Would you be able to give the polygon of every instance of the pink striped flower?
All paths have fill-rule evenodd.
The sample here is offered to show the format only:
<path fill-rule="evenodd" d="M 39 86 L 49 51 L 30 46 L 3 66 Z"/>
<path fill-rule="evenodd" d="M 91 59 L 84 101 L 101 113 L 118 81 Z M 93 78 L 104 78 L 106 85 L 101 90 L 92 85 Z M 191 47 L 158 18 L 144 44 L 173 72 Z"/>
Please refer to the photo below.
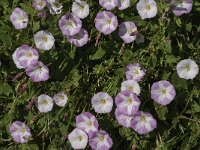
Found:
<path fill-rule="evenodd" d="M 106 35 L 110 34 L 111 33 L 116 30 L 117 26 L 118 26 L 118 22 L 117 18 L 112 12 L 108 11 L 101 11 L 103 12 L 99 12 L 96 17 L 95 20 L 95 26 L 97 30 L 105 34 Z"/>
<path fill-rule="evenodd" d="M 136 25 L 132 22 L 128 21 L 129 22 L 124 22 L 120 24 L 119 31 L 119 35 L 121 39 L 124 39 L 122 40 L 126 43 L 130 43 L 133 42 L 136 38 L 137 29 Z"/>
<path fill-rule="evenodd" d="M 115 111 L 115 116 L 119 124 L 125 127 L 131 127 L 131 122 L 133 118 L 133 117 L 134 116 L 130 115 L 123 114 L 117 107 Z"/>
<path fill-rule="evenodd" d="M 151 18 L 155 17 L 157 14 L 157 5 L 155 0 L 139 0 L 139 1 L 136 6 L 138 13 L 141 17 L 142 19 Z"/>
<path fill-rule="evenodd" d="M 60 18 L 59 23 L 59 27 L 63 34 L 67 36 L 73 36 L 79 32 L 82 26 L 82 22 L 77 16 L 72 13 L 68 13 L 64 15 Z"/>
<path fill-rule="evenodd" d="M 10 19 L 16 30 L 17 29 L 23 29 L 27 27 L 28 23 L 28 16 L 26 12 L 21 9 L 17 7 L 17 9 L 16 7 L 10 16 Z"/>
<path fill-rule="evenodd" d="M 30 66 L 26 68 L 26 74 L 31 78 L 33 82 L 37 82 L 44 81 L 48 80 L 49 76 L 49 70 L 43 63 L 38 61 L 39 62 L 37 62 Z"/>
<path fill-rule="evenodd" d="M 128 8 L 129 6 L 130 8 L 130 0 L 118 0 L 118 5 L 117 6 L 119 10 L 123 10 Z"/>
<path fill-rule="evenodd" d="M 73 149 L 85 149 L 87 145 L 88 141 L 88 135 L 83 130 L 76 128 L 68 135 L 68 139 Z"/>
<path fill-rule="evenodd" d="M 95 131 L 90 133 L 89 136 L 89 144 L 93 150 L 108 150 L 112 147 L 113 143 L 112 140 L 108 134 L 109 133 L 107 133 L 103 130 L 98 130 L 100 131 Z"/>
<path fill-rule="evenodd" d="M 96 118 L 96 117 L 89 112 L 84 112 L 80 114 L 81 115 L 76 116 L 76 127 L 80 129 L 81 129 L 87 133 L 91 132 L 92 131 L 98 131 L 98 125 L 99 127 L 98 122 Z"/>
<path fill-rule="evenodd" d="M 138 111 L 140 112 L 138 112 L 135 114 L 134 115 L 131 122 L 131 126 L 134 130 L 136 132 L 139 134 L 146 134 L 154 130 L 157 126 L 157 122 L 150 113 L 146 112 Z"/>
<path fill-rule="evenodd" d="M 24 123 L 20 121 L 17 121 L 13 122 L 9 129 L 12 137 L 15 142 L 20 143 L 27 143 L 29 140 L 30 135 L 31 137 L 31 132 L 29 127 Z"/>
<path fill-rule="evenodd" d="M 22 68 L 26 68 L 32 65 L 38 61 L 39 57 L 38 51 L 31 47 L 27 45 L 24 45 L 16 49 L 12 56 L 13 60 L 17 67 L 17 68 L 21 69 Z"/>
<path fill-rule="evenodd" d="M 162 105 L 166 105 L 170 103 L 175 97 L 176 96 L 176 92 L 173 85 L 168 81 L 164 80 L 161 81 L 153 83 L 152 87 L 151 88 L 151 98 L 156 102 Z"/>
<path fill-rule="evenodd" d="M 35 7 L 35 9 L 40 11 L 43 10 L 47 3 L 46 0 L 33 0 L 33 4 L 32 5 L 34 9 Z"/>
<path fill-rule="evenodd" d="M 122 113 L 127 115 L 131 115 L 135 114 L 138 110 L 141 102 L 140 101 L 136 94 L 129 90 L 124 90 L 126 91 L 121 91 L 115 98 L 115 103 L 117 107 Z"/>
<path fill-rule="evenodd" d="M 112 10 L 113 9 L 117 6 L 118 2 L 118 0 L 99 0 L 99 3 L 100 5 L 108 10 Z"/>
<path fill-rule="evenodd" d="M 87 45 L 88 39 L 88 33 L 85 29 L 81 28 L 79 32 L 80 33 L 78 33 L 73 36 L 67 36 L 67 40 L 71 43 L 75 45 L 77 47 L 81 47 L 85 45 L 86 43 Z"/>
<path fill-rule="evenodd" d="M 133 63 L 135 64 L 130 64 L 126 66 L 126 79 L 130 80 L 134 80 L 138 82 L 141 81 L 141 80 L 145 74 L 145 70 L 141 68 L 140 64 L 138 63 Z"/>
<path fill-rule="evenodd" d="M 189 14 L 191 12 L 193 4 L 192 5 L 193 1 L 191 0 L 172 0 L 171 3 L 172 7 L 172 11 L 175 16 L 180 16 L 184 14 Z"/>
<path fill-rule="evenodd" d="M 92 97 L 91 101 L 93 109 L 94 107 L 95 112 L 100 113 L 110 113 L 112 110 L 113 104 L 113 100 L 111 96 L 108 93 L 104 92 L 100 92 L 96 94 Z"/>

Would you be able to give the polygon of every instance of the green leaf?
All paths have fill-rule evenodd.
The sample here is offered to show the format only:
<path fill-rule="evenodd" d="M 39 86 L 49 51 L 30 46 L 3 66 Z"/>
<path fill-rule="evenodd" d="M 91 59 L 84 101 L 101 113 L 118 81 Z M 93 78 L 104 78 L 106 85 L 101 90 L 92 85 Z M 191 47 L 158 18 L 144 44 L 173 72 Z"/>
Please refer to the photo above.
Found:
<path fill-rule="evenodd" d="M 0 93 L 4 94 L 8 96 L 11 92 L 13 92 L 12 88 L 11 87 L 7 82 L 3 81 L 1 81 L 0 89 Z"/>
<path fill-rule="evenodd" d="M 176 20 L 175 20 L 177 25 L 180 27 L 182 26 L 182 23 L 180 18 L 176 18 Z"/>
<path fill-rule="evenodd" d="M 168 111 L 167 107 L 162 107 L 164 106 L 160 107 L 162 106 L 156 106 L 156 109 L 155 109 L 158 115 L 159 119 L 164 120 L 166 120 L 166 116 L 168 112 Z M 155 105 L 157 105 L 156 103 Z"/>
<path fill-rule="evenodd" d="M 178 74 L 175 72 L 172 76 L 172 84 L 177 88 L 183 89 L 187 89 L 187 81 L 183 79 L 179 78 Z"/>
<path fill-rule="evenodd" d="M 11 41 L 12 39 L 8 33 L 7 35 L 4 31 L 0 30 L 0 39 L 3 43 L 4 46 L 7 47 L 11 46 Z"/>
<path fill-rule="evenodd" d="M 186 24 L 186 30 L 190 32 L 192 28 L 192 24 L 191 23 L 187 23 L 189 24 Z"/>
<path fill-rule="evenodd" d="M 101 48 L 99 48 L 94 55 L 90 56 L 90 60 L 93 60 L 100 59 L 104 56 L 106 52 Z"/>

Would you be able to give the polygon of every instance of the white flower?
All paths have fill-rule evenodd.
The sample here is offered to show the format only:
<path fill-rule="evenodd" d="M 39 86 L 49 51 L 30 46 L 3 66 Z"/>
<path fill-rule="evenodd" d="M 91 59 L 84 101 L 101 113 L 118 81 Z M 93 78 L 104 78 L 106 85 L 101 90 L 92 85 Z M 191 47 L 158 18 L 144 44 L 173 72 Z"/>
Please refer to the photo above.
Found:
<path fill-rule="evenodd" d="M 57 1 L 55 0 L 51 0 L 47 1 L 48 3 L 47 2 L 47 6 L 49 9 L 51 14 L 60 14 L 61 13 L 63 9 L 63 5 Z"/>
<path fill-rule="evenodd" d="M 71 146 L 75 149 L 85 149 L 87 145 L 88 141 L 88 137 L 86 133 L 80 129 L 76 128 L 68 135 L 68 139 L 71 144 Z"/>
<path fill-rule="evenodd" d="M 48 3 L 52 3 L 59 2 L 59 0 L 47 0 Z"/>
<path fill-rule="evenodd" d="M 33 5 L 32 5 L 35 9 L 39 11 L 43 10 L 46 5 L 46 0 L 33 0 Z"/>
<path fill-rule="evenodd" d="M 138 95 L 139 95 L 141 91 L 140 88 L 139 84 L 135 81 L 133 80 L 125 80 L 127 81 L 123 81 L 121 85 L 121 91 L 128 90 L 132 91 L 133 92 Z"/>
<path fill-rule="evenodd" d="M 157 13 L 157 6 L 156 1 L 152 0 L 140 0 L 137 4 L 136 6 L 138 13 L 141 17 L 142 19 L 151 18 L 155 17 Z"/>
<path fill-rule="evenodd" d="M 55 40 L 53 36 L 50 32 L 43 30 L 39 31 L 34 35 L 34 40 L 37 48 L 44 50 L 50 50 L 54 45 Z"/>
<path fill-rule="evenodd" d="M 24 66 L 20 65 L 20 63 L 17 56 L 17 51 L 15 51 L 12 56 L 12 58 L 17 68 L 20 69 L 24 68 Z"/>
<path fill-rule="evenodd" d="M 89 8 L 88 4 L 84 1 L 79 0 L 75 0 L 75 2 L 73 2 L 72 9 L 72 13 L 76 15 L 77 16 L 82 19 L 86 18 L 89 14 Z"/>
<path fill-rule="evenodd" d="M 67 102 L 68 98 L 66 94 L 61 92 L 62 93 L 55 94 L 53 97 L 53 99 L 58 106 L 63 107 L 64 107 Z"/>
<path fill-rule="evenodd" d="M 130 5 L 130 0 L 118 0 L 118 5 L 117 6 L 119 10 L 123 10 L 129 7 Z"/>
<path fill-rule="evenodd" d="M 81 115 L 76 116 L 76 127 L 83 130 L 87 133 L 89 133 L 93 131 L 98 131 L 98 125 L 99 127 L 98 122 L 96 118 L 96 117 L 89 112 L 84 112 L 80 114 Z"/>
<path fill-rule="evenodd" d="M 194 61 L 190 59 L 185 59 L 181 61 L 177 64 L 177 65 L 176 69 L 179 77 L 187 80 L 190 79 L 191 79 L 195 78 L 199 71 L 199 68 L 195 61 Z"/>
<path fill-rule="evenodd" d="M 111 112 L 113 105 L 113 101 L 112 97 L 108 95 L 109 94 L 104 92 L 100 92 L 96 94 L 92 97 L 91 103 L 92 101 L 92 107 L 94 108 L 95 112 L 100 113 L 107 113 Z"/>
<path fill-rule="evenodd" d="M 38 109 L 40 112 L 45 112 L 43 113 L 51 111 L 53 107 L 53 103 L 54 105 L 53 100 L 50 96 L 43 94 L 39 96 L 37 100 L 36 105 Z"/>

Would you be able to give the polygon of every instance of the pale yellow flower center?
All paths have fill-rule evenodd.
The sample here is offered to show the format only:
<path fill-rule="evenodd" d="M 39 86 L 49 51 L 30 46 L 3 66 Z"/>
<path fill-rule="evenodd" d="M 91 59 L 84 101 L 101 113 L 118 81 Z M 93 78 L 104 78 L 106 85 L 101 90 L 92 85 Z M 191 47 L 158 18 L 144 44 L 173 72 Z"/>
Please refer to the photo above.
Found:
<path fill-rule="evenodd" d="M 31 58 L 33 56 L 31 52 L 28 52 L 27 55 L 27 57 Z"/>
<path fill-rule="evenodd" d="M 112 20 L 111 19 L 107 19 L 107 24 L 111 24 L 112 22 Z"/>
<path fill-rule="evenodd" d="M 84 6 L 82 5 L 80 5 L 81 12 L 82 11 L 84 10 Z"/>
<path fill-rule="evenodd" d="M 133 91 L 134 89 L 131 85 L 130 87 L 129 85 L 128 90 Z"/>
<path fill-rule="evenodd" d="M 25 19 L 27 19 L 23 16 L 21 16 L 20 19 L 23 23 L 25 23 Z"/>
<path fill-rule="evenodd" d="M 146 10 L 150 11 L 151 9 L 151 5 L 150 4 L 146 4 L 146 7 L 145 5 Z"/>
<path fill-rule="evenodd" d="M 42 39 L 43 42 L 48 42 L 48 37 L 47 36 L 43 36 Z"/>
<path fill-rule="evenodd" d="M 62 95 L 60 95 L 60 99 L 63 100 L 64 100 L 64 96 Z"/>
<path fill-rule="evenodd" d="M 106 99 L 101 99 L 100 103 L 102 104 L 106 104 Z"/>
<path fill-rule="evenodd" d="M 166 94 L 167 90 L 165 88 L 161 88 L 163 89 L 160 89 L 160 91 L 164 96 Z"/>
<path fill-rule="evenodd" d="M 42 104 L 47 105 L 48 103 L 48 101 L 46 99 L 42 101 Z"/>
<path fill-rule="evenodd" d="M 38 4 L 41 8 L 44 4 L 42 1 L 38 3 Z"/>
<path fill-rule="evenodd" d="M 128 104 L 132 104 L 133 102 L 134 101 L 130 98 L 128 98 Z"/>
<path fill-rule="evenodd" d="M 133 32 L 133 31 L 130 27 L 128 30 L 128 34 L 132 34 Z"/>
<path fill-rule="evenodd" d="M 104 141 L 105 137 L 102 135 L 100 135 L 99 138 L 100 141 Z"/>
<path fill-rule="evenodd" d="M 73 28 L 74 23 L 70 20 L 68 20 L 66 24 L 67 27 L 72 28 Z"/>
<path fill-rule="evenodd" d="M 80 135 L 78 138 L 79 141 L 82 141 L 83 137 Z"/>
<path fill-rule="evenodd" d="M 134 69 L 133 73 L 135 74 L 139 74 L 140 73 L 139 69 Z"/>
<path fill-rule="evenodd" d="M 25 128 L 21 128 L 20 131 L 20 132 L 25 133 L 26 131 L 26 129 Z"/>
<path fill-rule="evenodd" d="M 185 69 L 188 71 L 190 71 L 190 67 L 188 63 L 186 66 L 185 64 Z"/>
<path fill-rule="evenodd" d="M 92 120 L 91 122 L 90 120 L 88 123 L 88 127 L 89 125 L 91 127 L 93 124 Z"/>
<path fill-rule="evenodd" d="M 145 122 L 147 122 L 146 118 L 143 114 L 140 119 L 140 121 Z"/>

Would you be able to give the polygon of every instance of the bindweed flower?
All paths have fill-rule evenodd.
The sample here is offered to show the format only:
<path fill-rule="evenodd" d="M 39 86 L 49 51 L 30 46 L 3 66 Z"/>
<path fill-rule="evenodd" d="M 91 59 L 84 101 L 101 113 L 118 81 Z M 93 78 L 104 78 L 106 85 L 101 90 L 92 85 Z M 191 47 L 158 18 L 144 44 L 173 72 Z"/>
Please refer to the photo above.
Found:
<path fill-rule="evenodd" d="M 68 100 L 68 98 L 66 94 L 62 92 L 58 93 L 53 96 L 54 103 L 55 102 L 58 106 L 63 107 L 65 106 Z"/>
<path fill-rule="evenodd" d="M 46 18 L 46 15 L 48 15 L 44 12 L 42 11 L 37 13 L 38 17 L 45 18 Z"/>
<path fill-rule="evenodd" d="M 85 29 L 81 28 L 79 32 L 80 33 L 78 33 L 73 36 L 67 36 L 67 40 L 71 43 L 75 45 L 77 47 L 81 47 L 85 45 L 86 43 L 87 45 L 88 39 L 88 33 Z"/>
<path fill-rule="evenodd" d="M 16 30 L 17 29 L 23 29 L 27 27 L 28 23 L 28 17 L 26 12 L 21 9 L 17 7 L 17 9 L 16 7 L 10 16 L 10 19 Z"/>
<path fill-rule="evenodd" d="M 131 124 L 131 126 L 134 130 L 136 132 L 139 134 L 146 134 L 154 130 L 157 126 L 157 122 L 150 113 L 141 111 L 137 112 L 136 114 L 134 114 Z"/>
<path fill-rule="evenodd" d="M 33 0 L 33 5 L 32 3 L 33 8 L 39 11 L 42 11 L 40 10 L 44 9 L 45 5 L 46 7 L 47 1 L 45 0 Z"/>
<path fill-rule="evenodd" d="M 138 110 L 141 102 L 140 101 L 136 94 L 131 91 L 127 90 L 123 91 L 122 91 L 119 93 L 118 94 L 115 98 L 115 103 L 117 107 L 122 113 L 127 115 L 131 115 L 135 114 Z"/>
<path fill-rule="evenodd" d="M 136 6 L 138 13 L 141 17 L 142 19 L 151 18 L 155 17 L 157 14 L 157 6 L 156 1 L 152 0 L 139 0 L 139 1 Z"/>
<path fill-rule="evenodd" d="M 115 116 L 119 124 L 125 127 L 131 127 L 131 122 L 133 117 L 130 115 L 123 114 L 117 107 L 115 111 Z"/>
<path fill-rule="evenodd" d="M 48 7 L 51 14 L 60 14 L 61 13 L 63 9 L 63 5 L 61 3 L 60 4 L 58 0 L 47 0 L 47 7 Z"/>
<path fill-rule="evenodd" d="M 83 130 L 87 133 L 90 133 L 92 131 L 98 131 L 98 125 L 99 127 L 98 122 L 96 118 L 96 117 L 89 112 L 84 112 L 80 114 L 81 115 L 76 116 L 76 127 Z"/>
<path fill-rule="evenodd" d="M 31 47 L 27 45 L 24 45 L 16 49 L 12 56 L 13 60 L 17 67 L 17 68 L 21 69 L 22 68 L 26 68 L 38 61 L 39 57 L 38 51 Z"/>
<path fill-rule="evenodd" d="M 39 96 L 36 102 L 36 106 L 40 112 L 45 113 L 46 113 L 52 110 L 54 103 L 53 104 L 53 99 L 49 96 L 45 94 L 43 94 Z"/>
<path fill-rule="evenodd" d="M 43 63 L 38 61 L 39 62 L 37 62 L 26 68 L 26 74 L 31 78 L 33 82 L 37 82 L 44 81 L 48 80 L 49 76 L 49 70 Z"/>
<path fill-rule="evenodd" d="M 39 49 L 46 50 L 50 50 L 54 45 L 55 40 L 52 34 L 49 32 L 45 30 L 40 30 L 42 31 L 38 31 L 34 36 L 34 40 L 37 48 Z"/>
<path fill-rule="evenodd" d="M 93 109 L 94 107 L 95 112 L 100 113 L 110 113 L 112 110 L 113 104 L 113 100 L 111 96 L 108 93 L 104 92 L 100 92 L 96 94 L 92 97 L 91 101 Z"/>
<path fill-rule="evenodd" d="M 89 144 L 93 150 L 108 150 L 112 147 L 113 143 L 112 140 L 108 134 L 109 133 L 107 133 L 103 130 L 98 130 L 100 131 L 95 131 L 90 133 L 89 136 Z"/>
<path fill-rule="evenodd" d="M 119 10 L 123 10 L 129 7 L 130 7 L 130 0 L 118 0 L 118 5 L 117 6 Z"/>
<path fill-rule="evenodd" d="M 73 3 L 72 8 L 72 13 L 76 15 L 77 16 L 82 19 L 86 18 L 89 14 L 89 5 L 84 1 L 79 0 L 75 0 Z"/>
<path fill-rule="evenodd" d="M 67 36 L 73 36 L 79 32 L 82 26 L 82 21 L 75 15 L 71 13 L 68 13 L 64 15 L 60 18 L 59 23 L 59 27 L 63 34 Z"/>
<path fill-rule="evenodd" d="M 187 80 L 190 79 L 191 79 L 195 78 L 199 71 L 199 68 L 195 61 L 194 61 L 190 59 L 186 59 L 182 60 L 177 64 L 176 69 L 179 77 Z"/>
<path fill-rule="evenodd" d="M 120 24 L 119 31 L 119 35 L 121 39 L 124 39 L 122 40 L 126 43 L 130 43 L 133 42 L 136 38 L 137 29 L 136 25 L 132 22 L 128 21 L 129 22 L 124 22 Z"/>
<path fill-rule="evenodd" d="M 24 123 L 20 121 L 16 121 L 12 123 L 12 126 L 11 124 L 9 131 L 10 129 L 10 133 L 14 141 L 18 143 L 27 143 L 29 140 L 30 135 L 31 137 L 31 132 L 29 127 Z"/>
<path fill-rule="evenodd" d="M 175 98 L 176 92 L 173 85 L 168 81 L 164 80 L 161 81 L 153 83 L 152 87 L 151 88 L 151 98 L 156 102 L 162 105 L 166 105 L 168 104 Z"/>
<path fill-rule="evenodd" d="M 59 0 L 47 0 L 48 3 L 52 3 L 59 2 Z"/>
<path fill-rule="evenodd" d="M 87 145 L 88 141 L 88 137 L 86 133 L 82 130 L 77 128 L 76 128 L 68 135 L 68 139 L 71 145 L 74 149 L 85 149 Z"/>
<path fill-rule="evenodd" d="M 126 79 L 129 80 L 134 80 L 138 82 L 141 81 L 141 80 L 145 74 L 145 70 L 141 68 L 140 64 L 138 63 L 133 63 L 135 64 L 130 64 L 126 66 Z"/>
<path fill-rule="evenodd" d="M 101 11 L 103 12 L 99 12 L 96 17 L 95 20 L 95 26 L 97 30 L 105 34 L 106 35 L 110 34 L 111 33 L 116 30 L 117 26 L 118 26 L 118 22 L 117 18 L 112 12 L 108 11 Z"/>
<path fill-rule="evenodd" d="M 112 10 L 113 9 L 117 6 L 118 2 L 118 0 L 99 0 L 99 4 L 103 7 L 108 10 Z"/>
<path fill-rule="evenodd" d="M 129 90 L 133 92 L 138 95 L 139 95 L 141 91 L 140 88 L 139 84 L 135 81 L 133 80 L 125 80 L 127 81 L 123 81 L 121 84 L 121 91 Z"/>
<path fill-rule="evenodd" d="M 144 35 L 140 33 L 137 33 L 136 36 L 136 42 L 137 44 L 144 43 L 145 39 L 144 40 Z"/>
<path fill-rule="evenodd" d="M 175 16 L 180 16 L 184 14 L 189 14 L 191 12 L 193 4 L 192 5 L 192 0 L 172 0 L 171 3 L 172 7 L 172 11 Z"/>

